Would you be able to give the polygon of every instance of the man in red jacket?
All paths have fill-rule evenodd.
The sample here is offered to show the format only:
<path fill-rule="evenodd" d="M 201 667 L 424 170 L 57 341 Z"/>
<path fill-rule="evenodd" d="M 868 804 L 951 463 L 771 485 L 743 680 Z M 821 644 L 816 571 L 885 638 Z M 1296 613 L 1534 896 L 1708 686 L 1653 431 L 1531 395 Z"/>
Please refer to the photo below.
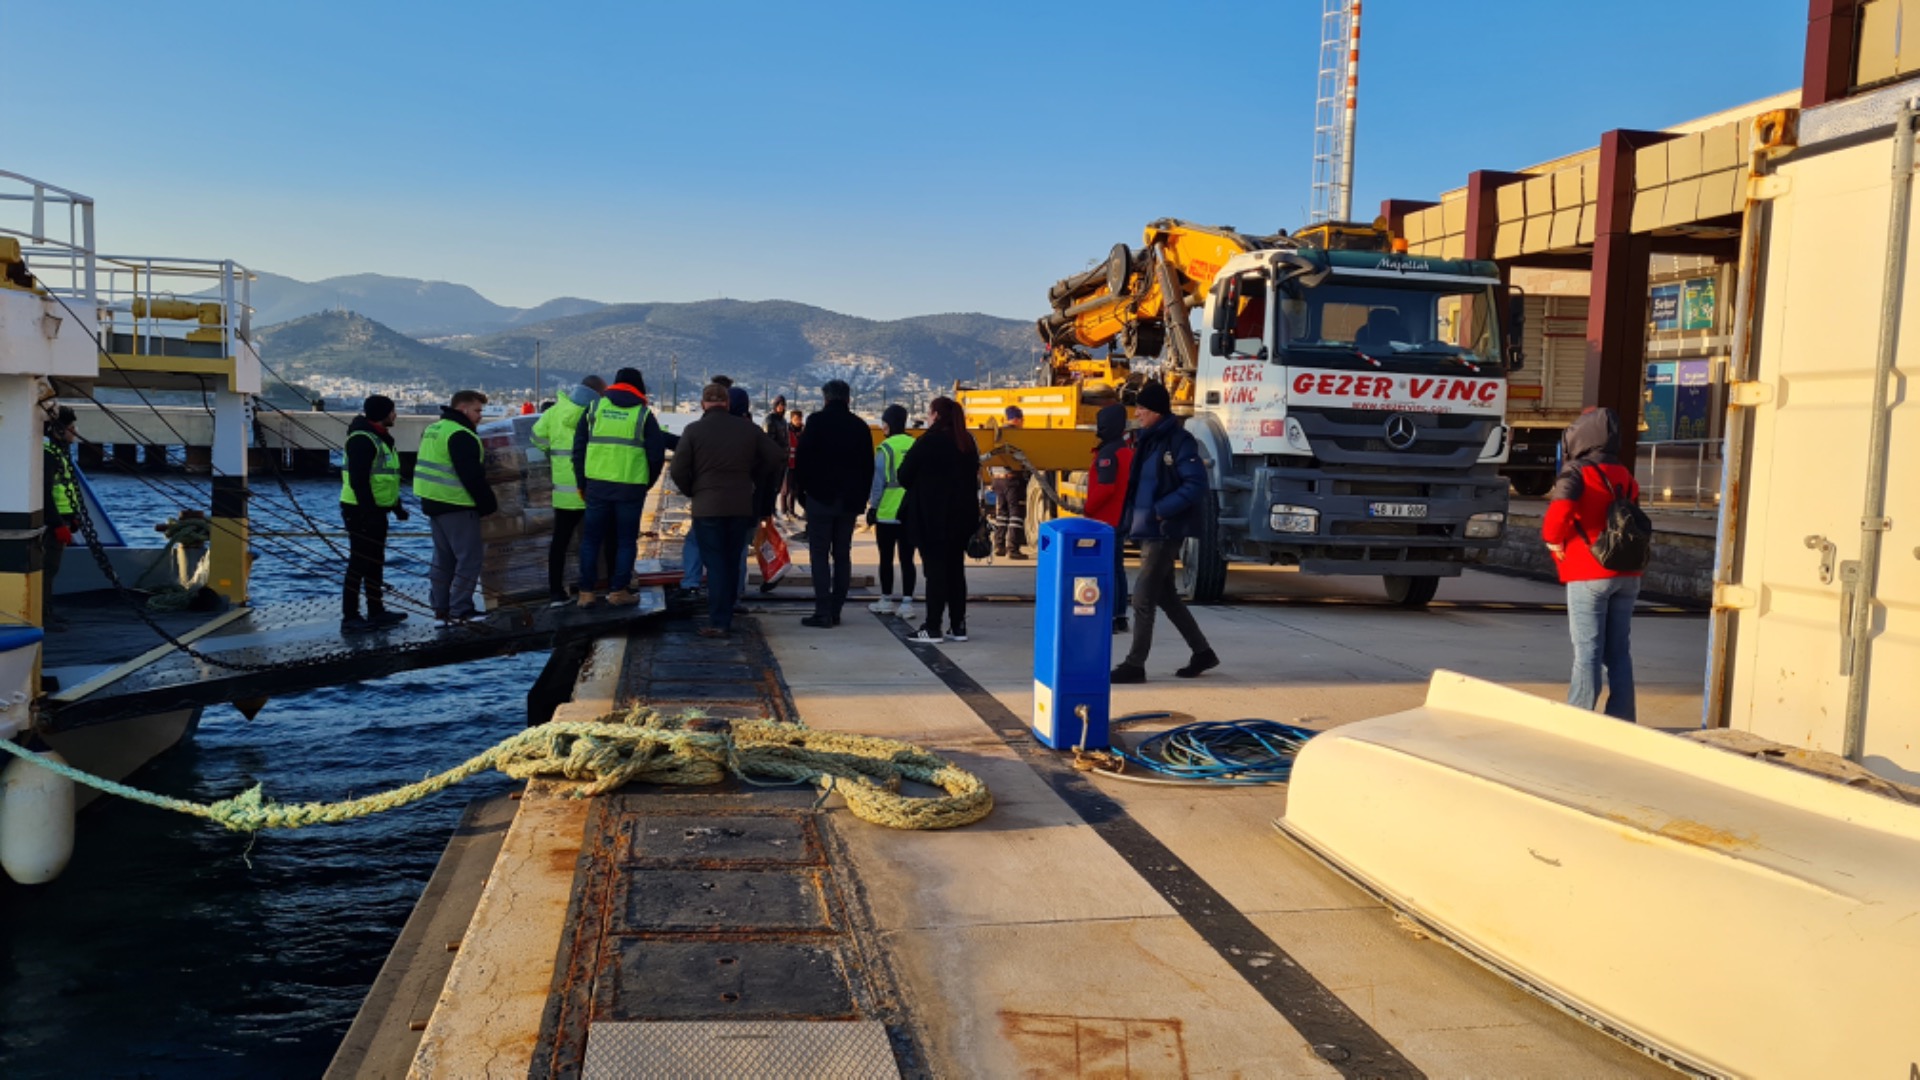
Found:
<path fill-rule="evenodd" d="M 1121 404 L 1105 406 L 1096 416 L 1096 433 L 1099 443 L 1094 451 L 1087 482 L 1085 517 L 1103 522 L 1114 528 L 1115 594 L 1113 634 L 1127 633 L 1130 629 L 1127 615 L 1129 595 L 1124 562 L 1124 534 L 1120 530 L 1125 504 L 1133 451 L 1126 437 L 1127 411 Z"/>
<path fill-rule="evenodd" d="M 1608 511 L 1617 493 L 1638 502 L 1640 492 L 1630 469 L 1618 460 L 1618 419 L 1610 408 L 1589 408 L 1570 424 L 1562 436 L 1562 469 L 1552 491 L 1540 533 L 1567 589 L 1567 602 L 1574 657 L 1567 703 L 1591 710 L 1597 702 L 1603 667 L 1607 685 L 1606 715 L 1633 722 L 1636 715 L 1630 643 L 1630 620 L 1640 589 L 1640 572 L 1615 572 L 1602 566 L 1591 552 L 1591 543 L 1606 531 Z"/>

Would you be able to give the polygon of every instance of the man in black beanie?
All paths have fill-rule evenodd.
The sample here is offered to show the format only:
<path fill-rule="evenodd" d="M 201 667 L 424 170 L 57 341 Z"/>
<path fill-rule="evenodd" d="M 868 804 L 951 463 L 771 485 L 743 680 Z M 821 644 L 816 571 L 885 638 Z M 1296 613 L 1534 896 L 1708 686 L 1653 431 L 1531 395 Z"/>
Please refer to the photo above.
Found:
<path fill-rule="evenodd" d="M 343 590 L 342 634 L 365 633 L 386 629 L 406 620 L 407 614 L 386 611 L 384 600 L 384 564 L 389 514 L 404 522 L 410 515 L 400 501 L 400 464 L 393 437 L 388 429 L 396 413 L 394 401 L 378 394 L 365 398 L 362 413 L 350 421 L 345 446 L 346 465 L 342 472 L 341 513 L 348 535 L 350 549 Z M 365 590 L 366 616 L 360 614 L 360 593 Z"/>
<path fill-rule="evenodd" d="M 1156 611 L 1163 612 L 1185 640 L 1192 654 L 1189 663 L 1174 672 L 1180 678 L 1194 678 L 1220 664 L 1197 622 L 1180 597 L 1174 578 L 1176 558 L 1186 539 L 1200 531 L 1212 497 L 1209 476 L 1196 439 L 1173 413 L 1169 392 L 1161 382 L 1149 381 L 1139 391 L 1134 410 L 1138 427 L 1130 467 L 1127 494 L 1121 513 L 1121 537 L 1133 537 L 1141 549 L 1140 569 L 1132 592 L 1132 641 L 1125 659 L 1110 672 L 1114 684 L 1146 682 L 1145 662 L 1152 646 Z"/>

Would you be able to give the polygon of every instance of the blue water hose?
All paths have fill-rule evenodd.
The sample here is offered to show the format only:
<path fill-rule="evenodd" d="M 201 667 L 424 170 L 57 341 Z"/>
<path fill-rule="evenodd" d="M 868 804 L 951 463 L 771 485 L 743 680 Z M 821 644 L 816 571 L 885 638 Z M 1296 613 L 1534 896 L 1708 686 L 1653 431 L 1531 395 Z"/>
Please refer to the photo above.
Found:
<path fill-rule="evenodd" d="M 1268 720 L 1197 721 L 1150 735 L 1131 750 L 1115 745 L 1110 752 L 1126 764 L 1120 770 L 1096 767 L 1091 771 L 1115 777 L 1175 783 L 1245 785 L 1287 782 L 1297 753 L 1316 732 L 1309 729 Z M 1142 713 L 1115 719 L 1114 726 L 1169 717 L 1169 713 Z M 1143 769 L 1152 776 L 1127 776 L 1125 768 Z"/>

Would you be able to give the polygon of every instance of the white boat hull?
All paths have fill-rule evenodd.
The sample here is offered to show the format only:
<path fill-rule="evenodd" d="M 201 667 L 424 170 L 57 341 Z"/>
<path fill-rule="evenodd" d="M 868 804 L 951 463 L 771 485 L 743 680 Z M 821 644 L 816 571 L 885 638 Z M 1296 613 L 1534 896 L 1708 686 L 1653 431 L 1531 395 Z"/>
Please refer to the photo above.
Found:
<path fill-rule="evenodd" d="M 1920 1056 L 1920 1028 L 1912 1015 L 1912 974 L 1920 965 L 1920 808 L 1448 672 L 1436 672 L 1425 707 L 1341 727 L 1311 739 L 1296 763 L 1281 829 L 1340 870 L 1473 956 L 1657 1057 L 1702 1073 L 1751 1076 L 1906 1076 Z"/>

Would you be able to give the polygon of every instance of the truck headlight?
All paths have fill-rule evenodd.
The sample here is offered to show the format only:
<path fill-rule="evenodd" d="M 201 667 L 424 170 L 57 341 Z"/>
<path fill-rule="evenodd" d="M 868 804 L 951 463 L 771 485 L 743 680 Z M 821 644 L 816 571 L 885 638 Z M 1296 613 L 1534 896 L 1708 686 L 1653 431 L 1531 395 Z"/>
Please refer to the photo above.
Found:
<path fill-rule="evenodd" d="M 1466 538 L 1494 538 L 1500 536 L 1504 528 L 1504 512 L 1486 512 L 1472 515 L 1466 523 L 1465 534 Z"/>
<path fill-rule="evenodd" d="M 1271 506 L 1269 523 L 1271 531 L 1283 533 L 1305 533 L 1309 534 L 1317 532 L 1319 512 L 1312 508 L 1289 504 L 1275 504 Z"/>
<path fill-rule="evenodd" d="M 1312 453 L 1312 446 L 1303 428 L 1296 419 L 1290 417 L 1285 420 L 1285 441 L 1290 448 L 1297 449 L 1304 453 Z"/>

